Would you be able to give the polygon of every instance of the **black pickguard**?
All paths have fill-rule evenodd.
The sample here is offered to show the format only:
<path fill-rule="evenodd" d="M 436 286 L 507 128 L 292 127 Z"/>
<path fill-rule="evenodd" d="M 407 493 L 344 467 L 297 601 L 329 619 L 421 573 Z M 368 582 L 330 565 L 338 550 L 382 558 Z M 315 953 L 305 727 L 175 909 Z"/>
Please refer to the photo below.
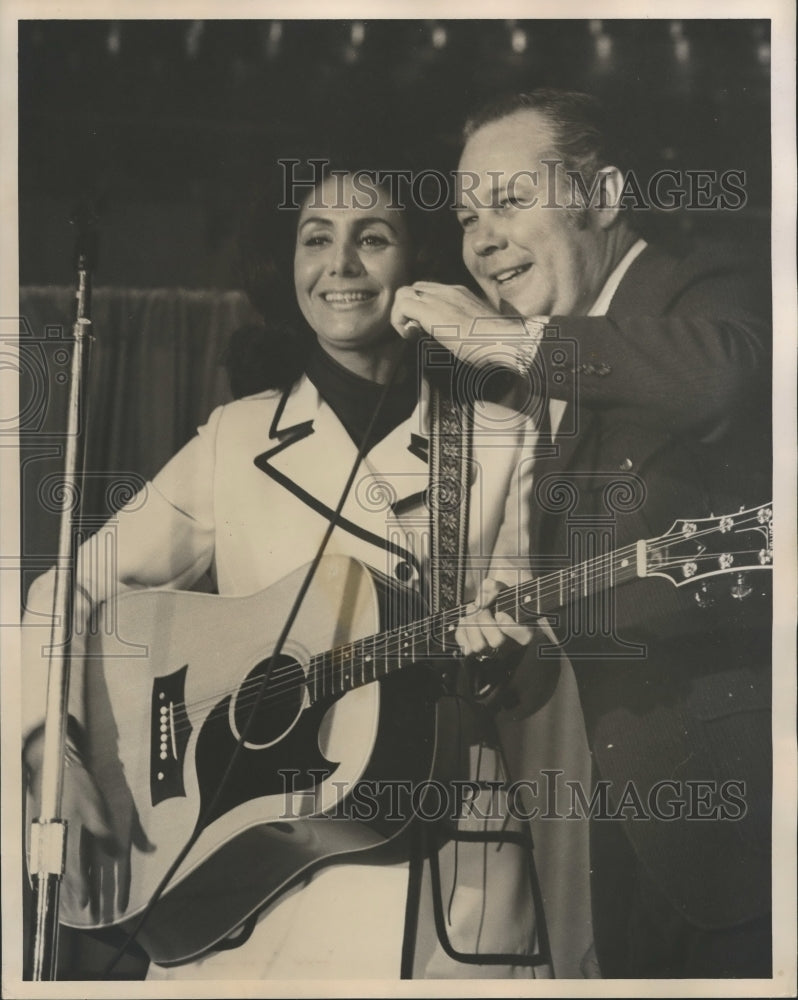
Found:
<path fill-rule="evenodd" d="M 326 760 L 319 747 L 319 730 L 324 716 L 339 696 L 321 701 L 298 714 L 305 690 L 303 670 L 293 658 L 282 655 L 273 669 L 267 692 L 247 733 L 246 743 L 274 745 L 241 746 L 217 802 L 213 801 L 236 746 L 238 734 L 230 726 L 230 696 L 220 700 L 209 713 L 198 734 L 195 757 L 201 816 L 206 826 L 239 805 L 256 798 L 314 789 L 337 771 L 340 762 Z M 387 785 L 409 780 L 414 786 L 429 779 L 434 746 L 436 697 L 440 692 L 433 671 L 416 664 L 382 680 L 377 742 L 362 781 L 368 783 L 369 800 L 373 799 L 375 781 L 380 787 L 376 795 L 379 805 L 375 816 L 368 815 L 372 809 L 359 810 L 353 802 L 363 790 L 363 782 L 342 808 L 351 808 L 348 818 L 366 822 L 386 837 L 392 837 L 412 819 L 410 796 L 403 791 L 399 799 Z M 418 614 L 422 607 L 416 596 L 373 573 L 381 620 L 389 628 Z M 245 678 L 236 697 L 236 725 L 239 733 L 245 724 L 249 711 L 246 691 L 253 695 L 270 660 L 263 660 Z"/>
<path fill-rule="evenodd" d="M 332 700 L 312 706 L 302 712 L 292 729 L 271 746 L 241 746 L 221 795 L 210 810 L 205 822 L 210 823 L 244 802 L 257 798 L 297 790 L 312 789 L 336 771 L 339 763 L 326 760 L 319 749 L 319 729 L 323 716 L 332 704 Z M 205 816 L 236 747 L 237 737 L 230 724 L 230 696 L 220 701 L 209 714 L 198 736 L 196 751 L 196 766 L 200 799 L 200 815 Z M 290 725 L 299 709 L 305 686 L 296 685 L 285 695 L 286 677 L 301 675 L 301 668 L 289 657 L 281 657 L 269 682 L 268 692 L 248 731 L 246 742 L 257 744 L 277 739 Z M 254 690 L 268 660 L 253 669 L 243 685 Z M 248 708 L 245 704 L 236 710 L 236 719 L 240 732 L 246 722 Z M 268 693 L 280 692 L 276 712 Z M 239 694 L 237 705 L 244 701 Z"/>

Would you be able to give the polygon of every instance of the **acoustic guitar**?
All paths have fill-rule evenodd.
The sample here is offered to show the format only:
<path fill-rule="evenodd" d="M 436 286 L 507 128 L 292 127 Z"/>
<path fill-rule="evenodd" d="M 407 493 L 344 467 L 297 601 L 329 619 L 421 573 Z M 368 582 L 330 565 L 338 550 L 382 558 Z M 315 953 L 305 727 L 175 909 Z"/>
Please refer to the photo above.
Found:
<path fill-rule="evenodd" d="M 100 608 L 88 644 L 85 677 L 87 706 L 86 761 L 108 803 L 115 829 L 132 841 L 129 857 L 114 857 L 92 843 L 93 899 L 83 908 L 69 887 L 86 842 L 68 836 L 68 862 L 61 895 L 61 923 L 80 930 L 131 929 L 192 836 L 193 842 L 140 929 L 137 940 L 155 962 L 167 965 L 193 960 L 320 865 L 358 856 L 367 863 L 397 840 L 418 812 L 433 776 L 452 767 L 437 754 L 436 695 L 440 676 L 458 653 L 453 637 L 464 607 L 418 618 L 418 607 L 374 570 L 346 556 L 323 557 L 283 648 L 272 664 L 275 644 L 307 571 L 304 567 L 260 593 L 240 598 L 159 589 L 128 593 Z M 772 507 L 760 506 L 728 516 L 676 521 L 667 533 L 503 590 L 494 607 L 530 624 L 576 600 L 646 577 L 662 577 L 678 587 L 734 573 L 733 587 L 752 590 L 747 574 L 773 566 Z"/>

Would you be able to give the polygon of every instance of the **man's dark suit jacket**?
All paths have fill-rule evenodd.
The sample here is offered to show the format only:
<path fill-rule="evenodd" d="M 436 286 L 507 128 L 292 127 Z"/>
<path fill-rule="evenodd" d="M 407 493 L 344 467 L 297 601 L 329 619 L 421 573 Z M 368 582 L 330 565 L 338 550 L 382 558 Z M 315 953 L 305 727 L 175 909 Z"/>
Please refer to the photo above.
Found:
<path fill-rule="evenodd" d="M 629 268 L 603 317 L 551 317 L 571 361 L 553 365 L 553 394 L 571 400 L 563 425 L 555 456 L 538 459 L 533 514 L 537 526 L 532 557 L 544 571 L 590 553 L 577 554 L 568 539 L 606 515 L 607 484 L 620 483 L 610 543 L 616 548 L 665 533 L 675 519 L 727 514 L 771 500 L 769 286 L 756 283 L 750 269 L 727 250 L 704 246 L 678 258 L 649 245 Z M 657 578 L 643 579 L 614 590 L 615 637 L 569 636 L 567 613 L 558 630 L 576 672 L 593 760 L 617 808 L 631 780 L 649 818 L 643 818 L 631 797 L 623 826 L 641 863 L 679 913 L 700 928 L 728 927 L 768 913 L 770 902 L 771 708 L 770 627 L 769 572 L 750 573 L 755 593 L 741 602 L 729 594 L 734 576 L 717 577 L 710 587 L 715 606 L 700 608 L 693 592 Z M 664 812 L 678 795 L 693 815 L 719 817 L 662 819 L 651 815 L 649 797 L 660 782 L 667 782 L 658 801 Z M 620 642 L 645 646 L 644 658 L 619 658 Z M 724 791 L 743 802 L 723 804 L 723 782 L 743 782 Z M 572 485 L 566 505 L 564 512 L 558 482 Z M 686 783 L 710 781 L 719 792 L 707 798 L 706 786 Z"/>

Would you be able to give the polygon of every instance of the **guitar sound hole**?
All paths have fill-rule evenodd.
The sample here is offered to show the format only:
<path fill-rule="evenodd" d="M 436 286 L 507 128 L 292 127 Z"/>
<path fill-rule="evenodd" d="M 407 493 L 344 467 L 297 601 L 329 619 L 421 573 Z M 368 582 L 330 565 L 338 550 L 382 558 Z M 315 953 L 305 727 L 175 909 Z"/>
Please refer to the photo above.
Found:
<path fill-rule="evenodd" d="M 274 743 L 291 727 L 301 713 L 305 690 L 305 675 L 300 665 L 292 658 L 281 655 L 274 665 L 265 691 L 253 719 L 248 725 L 245 746 L 250 749 L 261 749 Z M 260 690 L 262 681 L 271 659 L 267 659 L 258 663 L 247 676 L 231 703 L 231 725 L 237 740 L 247 724 Z"/>

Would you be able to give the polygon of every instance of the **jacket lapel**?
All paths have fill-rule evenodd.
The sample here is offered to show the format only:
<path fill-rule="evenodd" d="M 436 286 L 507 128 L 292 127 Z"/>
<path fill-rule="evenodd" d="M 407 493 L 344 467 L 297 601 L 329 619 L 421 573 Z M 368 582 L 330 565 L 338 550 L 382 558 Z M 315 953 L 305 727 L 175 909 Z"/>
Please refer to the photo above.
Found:
<path fill-rule="evenodd" d="M 607 316 L 612 317 L 638 316 L 642 315 L 657 316 L 665 312 L 674 290 L 673 278 L 679 261 L 658 247 L 649 244 L 633 261 L 624 275 L 607 309 Z"/>
<path fill-rule="evenodd" d="M 428 484 L 429 467 L 428 410 L 428 396 L 423 387 L 420 401 L 409 418 L 395 428 L 369 451 L 364 460 L 364 470 L 375 488 L 377 483 L 381 483 L 386 491 L 386 499 L 393 513 L 397 515 L 423 500 Z"/>
<path fill-rule="evenodd" d="M 253 459 L 256 467 L 293 494 L 299 500 L 329 520 L 340 501 L 340 496 L 355 460 L 357 448 L 341 423 L 309 379 L 303 377 L 297 386 L 281 399 L 269 430 L 270 448 Z M 398 552 L 399 547 L 389 539 L 386 521 L 422 498 L 427 484 L 427 440 L 424 434 L 424 405 L 419 405 L 411 416 L 376 445 L 362 461 L 342 512 L 340 526 L 361 538 Z M 401 555 L 407 559 L 410 555 L 402 549 Z"/>
<path fill-rule="evenodd" d="M 297 495 L 313 497 L 320 505 L 335 509 L 346 479 L 346 473 L 354 461 L 356 450 L 350 437 L 309 380 L 304 377 L 294 389 L 283 395 L 269 430 L 270 448 L 255 458 L 255 465 L 262 471 L 284 484 L 292 484 Z"/>
<path fill-rule="evenodd" d="M 620 282 L 607 309 L 607 317 L 646 314 L 657 315 L 664 311 L 665 305 L 671 294 L 671 277 L 676 261 L 653 245 L 648 245 L 634 260 Z M 561 433 L 555 437 L 556 446 L 553 452 L 540 455 L 539 471 L 535 474 L 538 481 L 543 473 L 559 472 L 570 467 L 578 450 L 582 449 L 591 438 L 592 426 L 597 420 L 592 410 L 582 406 L 578 414 L 578 425 L 572 433 L 567 434 Z M 568 425 L 574 417 L 572 413 L 564 417 L 562 426 Z M 649 275 L 657 275 L 657 280 L 653 281 Z M 573 408 L 569 402 L 568 408 L 571 412 Z"/>

